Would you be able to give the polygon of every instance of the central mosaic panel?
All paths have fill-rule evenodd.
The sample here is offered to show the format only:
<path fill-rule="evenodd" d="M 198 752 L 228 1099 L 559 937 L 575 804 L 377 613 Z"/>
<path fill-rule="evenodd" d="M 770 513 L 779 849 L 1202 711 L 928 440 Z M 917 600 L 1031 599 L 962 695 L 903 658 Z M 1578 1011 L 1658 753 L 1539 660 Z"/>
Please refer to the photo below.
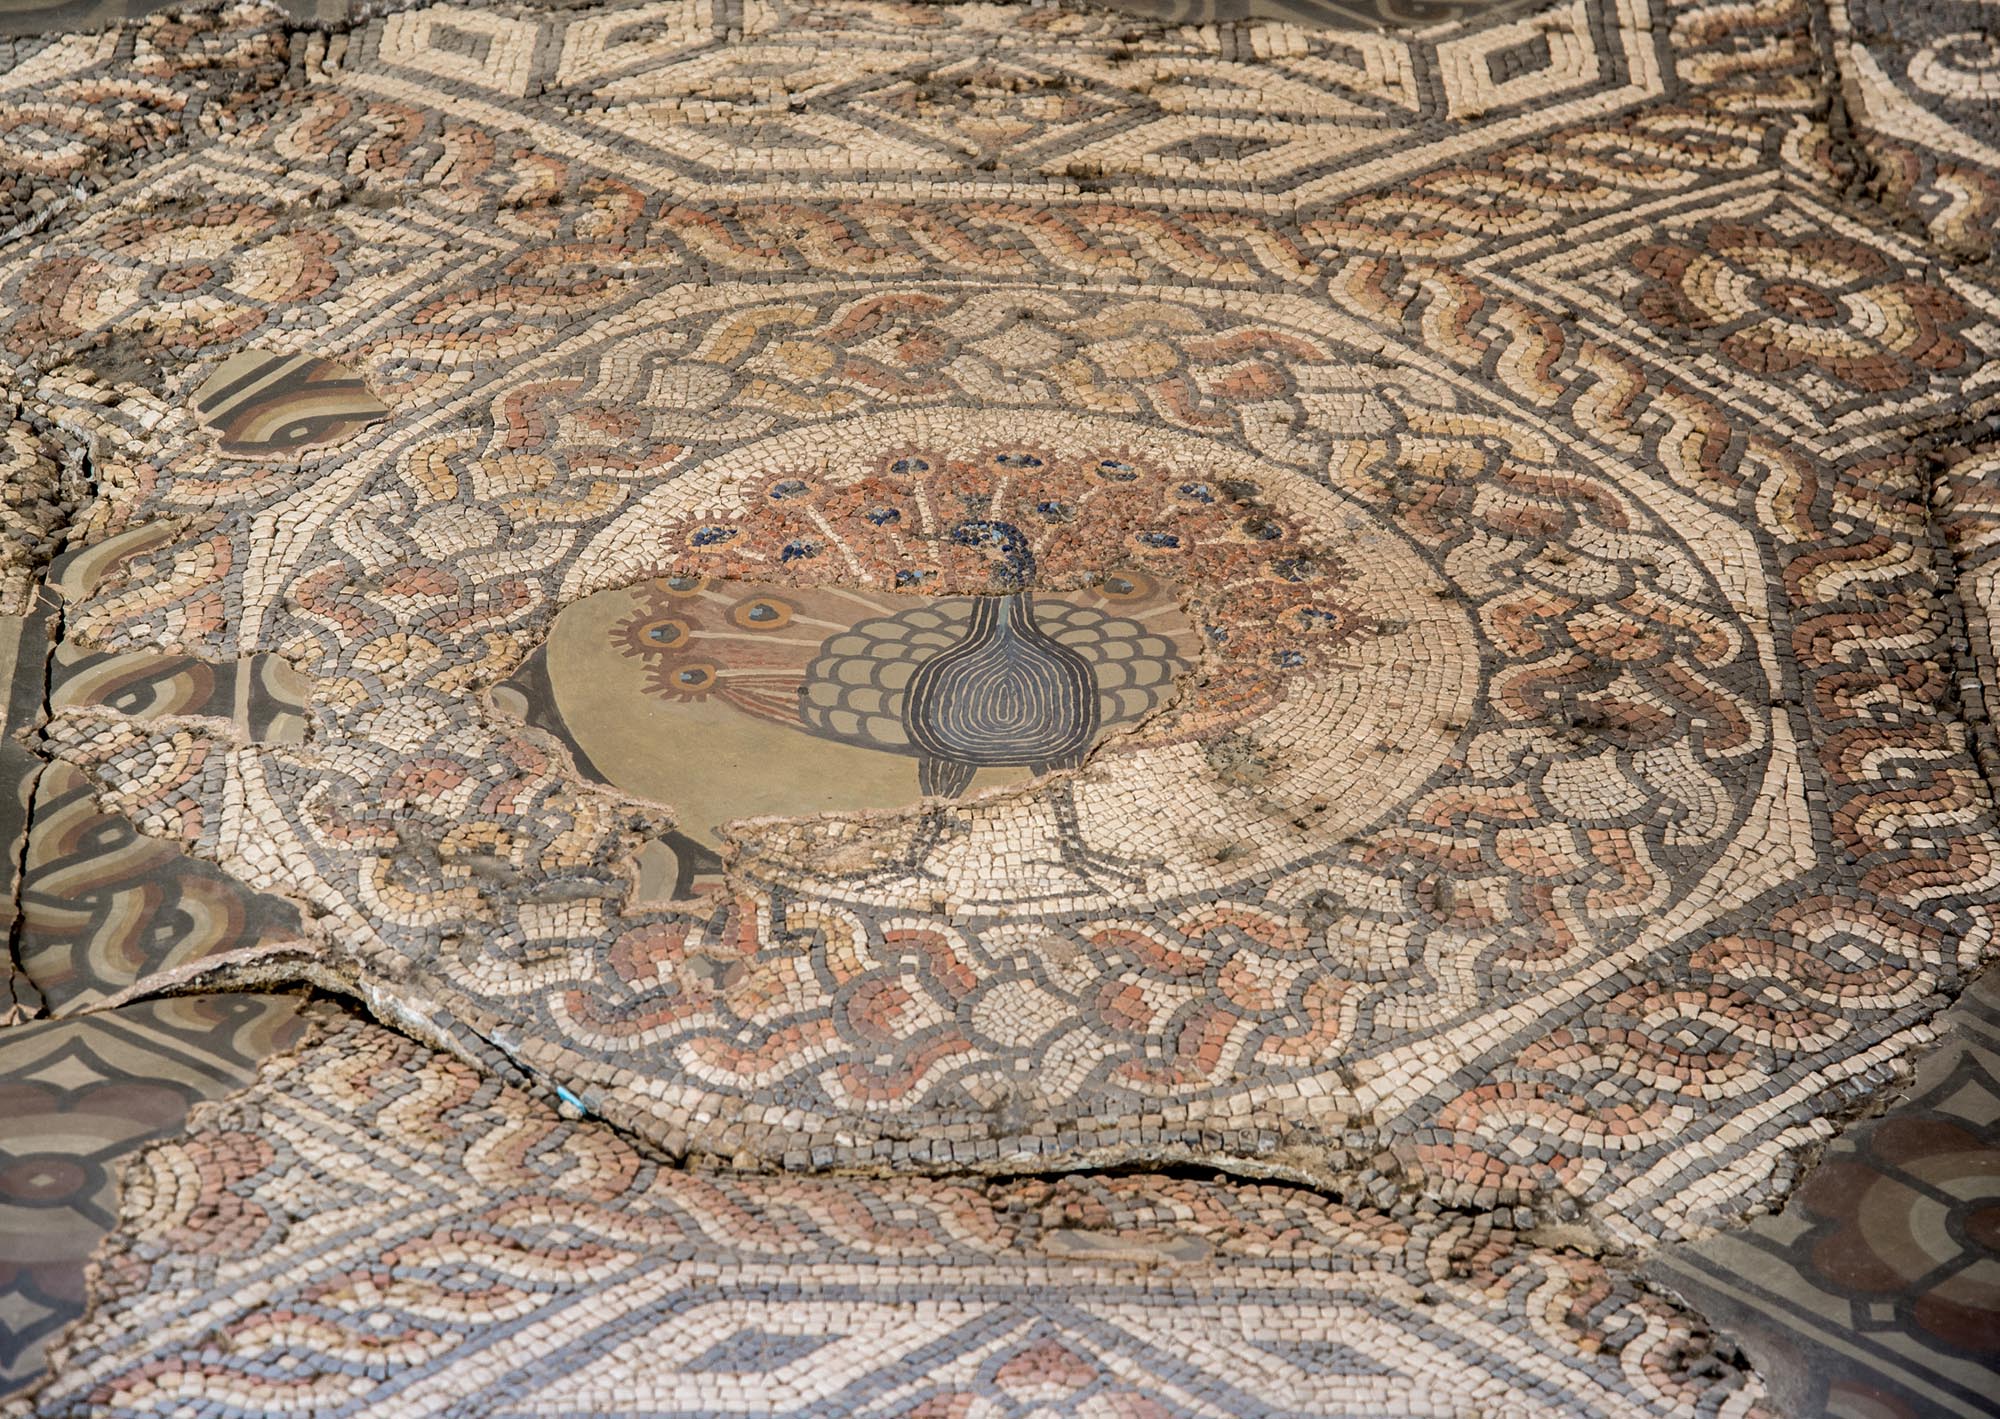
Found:
<path fill-rule="evenodd" d="M 383 354 L 370 384 L 395 411 L 383 434 L 294 487 L 192 431 L 166 460 L 181 485 L 257 504 L 238 634 L 277 648 L 311 679 L 308 743 L 232 756 L 226 765 L 324 936 L 392 1012 L 673 1148 L 803 1166 L 1256 1155 L 1295 1177 L 1339 1178 L 1441 1118 L 1452 1142 L 1397 1145 L 1474 1196 L 1515 1117 L 1483 1080 L 1564 1017 L 1680 1009 L 1651 985 L 1719 917 L 1783 886 L 1806 857 L 1792 727 L 1770 711 L 1773 655 L 1754 538 L 1685 485 L 1563 438 L 1481 386 L 1380 354 L 1319 300 L 1013 289 L 942 294 L 891 284 L 869 293 L 747 285 L 643 298 L 454 394 L 415 343 Z M 1547 1105 L 1547 1154 L 1503 1165 L 1538 1186 L 1601 1194 L 1611 1109 L 1654 1150 L 1671 1146 L 1676 1104 L 1619 1093 Z M 195 584 L 73 614 L 107 644 L 166 635 L 204 605 Z"/>
<path fill-rule="evenodd" d="M 1046 897 L 1051 870 L 1071 891 L 1125 887 L 1169 869 L 1186 878 L 1197 859 L 1183 826 L 1198 809 L 1212 843 L 1240 833 L 1208 866 L 1215 881 L 1254 846 L 1275 801 L 1315 828 L 1359 825 L 1433 770 L 1466 725 L 1479 674 L 1470 621 L 1411 547 L 1353 504 L 1251 457 L 1116 421 L 956 411 L 857 421 L 802 439 L 785 437 L 694 470 L 599 541 L 592 577 L 638 567 L 666 575 L 583 597 L 557 616 L 546 645 L 496 696 L 498 705 L 562 736 L 584 773 L 677 813 L 667 842 L 676 896 L 714 883 L 725 823 L 771 816 L 895 809 L 1091 767 L 1013 797 L 1037 830 L 999 801 L 989 816 L 1013 846 L 979 832 L 956 854 L 980 871 L 953 881 L 957 899 Z"/>
<path fill-rule="evenodd" d="M 1313 297 L 1009 287 L 944 292 L 888 280 L 875 287 L 727 285 L 632 296 L 600 319 L 504 358 L 461 387 L 435 368 L 426 332 L 382 349 L 368 381 L 393 411 L 381 435 L 297 476 L 228 457 L 220 433 L 188 427 L 162 464 L 190 498 L 231 499 L 251 518 L 235 636 L 277 650 L 310 678 L 307 743 L 185 762 L 249 806 L 276 857 L 233 869 L 316 903 L 309 929 L 389 1014 L 676 1150 L 787 1166 L 1004 1167 L 1218 1156 L 1317 1181 L 1356 1179 L 1387 1156 L 1458 1195 L 1610 1192 L 1609 1152 L 1666 1153 L 1704 1073 L 1667 1095 L 1603 1065 L 1587 1098 L 1548 1046 L 1553 1019 L 1594 1041 L 1603 1012 L 1667 1021 L 1686 1005 L 1656 986 L 1759 893 L 1786 912 L 1810 849 L 1792 718 L 1778 707 L 1763 554 L 1669 446 L 1657 471 L 1566 436 L 1486 384 L 1426 366 Z M 72 612 L 72 625 L 111 646 L 210 625 L 201 573 L 164 568 Z"/>

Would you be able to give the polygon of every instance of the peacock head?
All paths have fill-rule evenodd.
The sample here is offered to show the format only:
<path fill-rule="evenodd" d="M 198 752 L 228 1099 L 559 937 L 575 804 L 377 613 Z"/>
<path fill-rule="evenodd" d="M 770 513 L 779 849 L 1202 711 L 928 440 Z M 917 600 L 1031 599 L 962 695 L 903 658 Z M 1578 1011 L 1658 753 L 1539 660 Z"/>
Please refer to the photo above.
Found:
<path fill-rule="evenodd" d="M 1019 529 L 1008 523 L 984 519 L 969 519 L 956 523 L 947 534 L 950 541 L 960 545 L 985 550 L 992 560 L 994 581 L 1001 590 L 1018 591 L 1027 587 L 1035 569 L 1035 560 L 1026 538 Z"/>

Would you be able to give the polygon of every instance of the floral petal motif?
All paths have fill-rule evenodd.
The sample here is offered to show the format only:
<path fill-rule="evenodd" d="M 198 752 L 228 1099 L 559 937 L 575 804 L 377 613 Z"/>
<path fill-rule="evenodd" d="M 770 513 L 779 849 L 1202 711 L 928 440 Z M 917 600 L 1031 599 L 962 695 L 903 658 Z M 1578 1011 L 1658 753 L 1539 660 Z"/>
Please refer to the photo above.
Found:
<path fill-rule="evenodd" d="M 1765 377 L 1795 377 L 1813 371 L 1854 392 L 1890 395 L 1919 387 L 1932 375 L 1963 371 L 1971 356 L 1959 332 L 1970 317 L 1962 301 L 1944 287 L 1913 279 L 1859 241 L 1835 234 L 1799 241 L 1757 224 L 1719 220 L 1699 226 L 1683 240 L 1648 244 L 1632 253 L 1632 267 L 1648 280 L 1629 298 L 1629 308 L 1640 320 L 1657 329 L 1713 345 L 1725 359 L 1744 371 Z"/>

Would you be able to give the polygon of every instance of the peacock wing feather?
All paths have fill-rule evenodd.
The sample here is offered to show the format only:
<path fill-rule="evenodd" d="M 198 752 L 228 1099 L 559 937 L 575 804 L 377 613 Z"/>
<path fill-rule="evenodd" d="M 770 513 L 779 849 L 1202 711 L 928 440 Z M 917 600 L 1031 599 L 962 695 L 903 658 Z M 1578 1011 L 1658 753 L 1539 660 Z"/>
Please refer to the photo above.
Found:
<path fill-rule="evenodd" d="M 829 637 L 844 633 L 859 619 L 876 618 L 901 606 L 902 599 L 832 588 L 801 588 L 744 581 L 679 578 L 652 583 L 635 591 L 642 609 L 615 630 L 628 654 L 641 656 L 648 666 L 648 688 L 662 697 L 684 701 L 720 699 L 743 713 L 801 729 L 800 704 L 809 669 Z"/>
<path fill-rule="evenodd" d="M 965 597 L 926 599 L 911 605 L 908 598 L 866 598 L 897 609 L 865 618 L 830 636 L 805 668 L 795 710 L 807 732 L 838 741 L 900 753 L 915 754 L 903 721 L 907 690 L 917 670 L 925 661 L 962 641 L 970 624 L 972 603 Z"/>
<path fill-rule="evenodd" d="M 1037 621 L 1050 637 L 1079 653 L 1090 665 L 1097 684 L 1100 722 L 1105 727 L 1145 718 L 1174 696 L 1177 681 L 1194 665 L 1199 641 L 1178 596 L 1165 584 L 1135 571 L 1109 573 L 1094 586 L 1037 599 Z"/>

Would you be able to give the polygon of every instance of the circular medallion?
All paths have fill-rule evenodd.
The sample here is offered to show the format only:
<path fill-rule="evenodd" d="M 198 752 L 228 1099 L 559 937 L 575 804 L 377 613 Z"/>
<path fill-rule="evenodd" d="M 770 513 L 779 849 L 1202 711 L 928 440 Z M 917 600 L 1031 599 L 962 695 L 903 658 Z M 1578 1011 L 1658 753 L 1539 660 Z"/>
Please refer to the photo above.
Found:
<path fill-rule="evenodd" d="M 601 533 L 577 559 L 540 665 L 539 715 L 604 783 L 672 808 L 695 853 L 734 839 L 758 874 L 873 905 L 1006 904 L 1013 910 L 1141 900 L 1236 884 L 1370 825 L 1403 801 L 1450 756 L 1480 690 L 1477 635 L 1434 567 L 1354 499 L 1230 447 L 1103 417 L 948 410 L 881 415 L 775 437 L 690 468 Z"/>

